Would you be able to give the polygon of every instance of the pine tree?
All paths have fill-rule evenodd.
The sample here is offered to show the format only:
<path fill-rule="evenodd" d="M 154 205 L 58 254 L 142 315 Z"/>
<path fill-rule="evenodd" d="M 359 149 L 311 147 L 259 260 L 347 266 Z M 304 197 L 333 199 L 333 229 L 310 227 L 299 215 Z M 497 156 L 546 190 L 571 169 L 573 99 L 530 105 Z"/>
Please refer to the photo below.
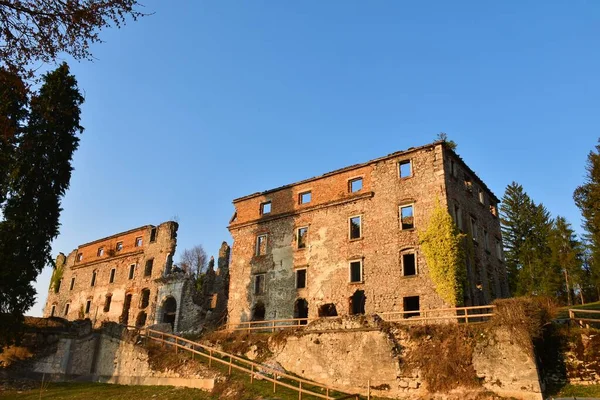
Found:
<path fill-rule="evenodd" d="M 39 93 L 32 95 L 27 120 L 23 121 L 22 132 L 17 138 L 10 168 L 10 174 L 5 189 L 8 194 L 1 205 L 3 218 L 0 222 L 0 334 L 0 340 L 10 340 L 15 328 L 22 319 L 22 315 L 34 304 L 36 291 L 31 284 L 46 265 L 52 264 L 50 243 L 58 234 L 61 199 L 68 187 L 72 170 L 71 161 L 79 140 L 76 135 L 84 130 L 80 125 L 80 107 L 83 101 L 74 76 L 70 75 L 68 66 L 63 64 L 55 70 L 45 75 Z M 8 119 L 5 113 L 2 118 Z M 0 92 L 6 92 L 4 87 Z"/>
<path fill-rule="evenodd" d="M 583 251 L 581 242 L 577 238 L 571 226 L 564 217 L 559 216 L 555 219 L 550 236 L 550 246 L 552 253 L 552 264 L 561 271 L 563 281 L 561 285 L 567 305 L 574 304 L 573 296 L 576 290 L 582 296 L 582 283 L 581 281 L 583 274 L 582 266 L 583 262 L 582 257 Z"/>
<path fill-rule="evenodd" d="M 584 184 L 576 188 L 574 192 L 574 199 L 577 206 L 581 211 L 583 219 L 583 227 L 586 232 L 586 240 L 589 246 L 590 251 L 589 264 L 590 279 L 593 286 L 595 286 L 597 298 L 600 298 L 600 139 L 598 145 L 588 155 L 586 166 L 587 175 Z"/>

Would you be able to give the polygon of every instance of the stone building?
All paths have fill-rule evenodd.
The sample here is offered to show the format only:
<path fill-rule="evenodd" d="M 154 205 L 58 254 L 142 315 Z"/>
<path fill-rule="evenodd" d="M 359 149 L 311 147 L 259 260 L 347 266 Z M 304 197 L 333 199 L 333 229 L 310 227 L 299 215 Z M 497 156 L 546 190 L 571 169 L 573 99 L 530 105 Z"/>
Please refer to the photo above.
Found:
<path fill-rule="evenodd" d="M 145 326 L 157 323 L 170 323 L 175 331 L 197 330 L 201 325 L 208 310 L 202 307 L 203 300 L 196 291 L 194 277 L 173 265 L 173 258 L 176 248 L 178 224 L 170 220 L 157 226 L 147 225 L 81 245 L 67 256 L 59 253 L 44 312 L 45 317 L 55 316 L 71 320 L 89 318 L 96 326 L 107 320 L 133 326 Z M 213 285 L 206 288 L 206 296 L 213 296 Z M 223 290 L 220 285 L 217 290 Z"/>
<path fill-rule="evenodd" d="M 418 231 L 426 228 L 429 217 L 437 202 L 446 207 L 460 229 L 472 235 L 474 255 L 465 265 L 467 272 L 464 303 L 468 305 L 486 304 L 495 298 L 509 296 L 502 253 L 501 234 L 497 212 L 499 200 L 453 150 L 442 141 L 398 152 L 361 164 L 350 166 L 320 176 L 233 200 L 235 212 L 228 227 L 233 237 L 230 274 L 229 323 L 253 320 L 419 310 L 453 306 L 445 303 L 437 293 L 428 275 L 428 268 L 419 246 Z"/>

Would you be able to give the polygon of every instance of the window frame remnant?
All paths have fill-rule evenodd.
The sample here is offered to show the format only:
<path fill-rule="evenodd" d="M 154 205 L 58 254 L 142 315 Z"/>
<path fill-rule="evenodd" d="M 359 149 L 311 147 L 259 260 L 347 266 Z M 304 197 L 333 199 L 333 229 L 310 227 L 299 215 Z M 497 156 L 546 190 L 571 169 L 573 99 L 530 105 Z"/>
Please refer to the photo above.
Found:
<path fill-rule="evenodd" d="M 268 235 L 266 234 L 261 234 L 256 236 L 255 251 L 255 256 L 263 256 L 267 254 L 268 246 Z"/>
<path fill-rule="evenodd" d="M 266 290 L 266 275 L 265 273 L 262 273 L 254 275 L 253 290 L 254 295 L 264 295 Z"/>
<path fill-rule="evenodd" d="M 260 203 L 260 215 L 266 215 L 271 213 L 272 211 L 272 203 L 271 201 L 268 201 Z"/>
<path fill-rule="evenodd" d="M 356 259 L 354 260 L 350 260 L 348 266 L 349 264 L 349 283 L 364 283 L 363 270 L 363 259 Z"/>
<path fill-rule="evenodd" d="M 305 204 L 311 203 L 312 201 L 312 192 L 310 191 L 305 191 L 298 194 L 298 201 L 300 205 Z"/>
<path fill-rule="evenodd" d="M 417 262 L 416 251 L 412 250 L 403 251 L 401 254 L 402 272 L 402 276 L 407 277 L 413 276 L 417 276 L 418 274 Z M 408 267 L 407 264 L 408 260 L 405 258 L 409 258 L 412 257 L 412 266 L 408 262 Z"/>
<path fill-rule="evenodd" d="M 401 230 L 410 230 L 415 229 L 415 225 L 414 204 L 410 203 L 412 204 L 401 205 L 399 208 L 400 222 L 400 226 Z M 403 210 L 405 210 L 406 209 L 410 209 L 411 211 L 411 215 L 406 217 L 403 216 Z M 409 219 L 407 218 L 412 218 L 412 223 L 407 221 L 405 224 L 405 219 Z"/>
<path fill-rule="evenodd" d="M 400 179 L 404 179 L 412 177 L 413 175 L 412 161 L 413 160 L 410 159 L 406 160 L 402 160 L 398 162 L 398 169 L 399 177 Z"/>
<path fill-rule="evenodd" d="M 302 249 L 306 248 L 307 243 L 306 243 L 308 232 L 308 226 L 303 226 L 305 227 L 299 227 L 297 230 L 297 249 Z"/>
<path fill-rule="evenodd" d="M 149 258 L 151 259 L 146 260 L 144 271 L 144 277 L 150 277 L 152 274 L 154 258 Z"/>
<path fill-rule="evenodd" d="M 79 252 L 81 253 L 77 253 L 76 260 L 77 262 L 81 262 L 83 259 L 83 253 Z"/>
<path fill-rule="evenodd" d="M 143 244 L 143 240 L 142 236 L 139 236 L 135 238 L 135 247 L 141 247 Z"/>
<path fill-rule="evenodd" d="M 104 246 L 102 246 L 98 248 L 97 253 L 97 257 L 102 257 L 104 254 Z"/>
<path fill-rule="evenodd" d="M 119 252 L 123 249 L 123 241 L 118 241 L 115 246 L 115 249 L 118 253 Z"/>
<path fill-rule="evenodd" d="M 295 270 L 295 288 L 298 289 L 305 289 L 307 286 L 307 268 L 299 268 Z"/>
<path fill-rule="evenodd" d="M 349 239 L 352 240 L 357 240 L 362 238 L 363 237 L 362 232 L 362 215 L 357 215 L 349 217 L 348 221 L 349 225 Z M 358 222 L 357 224 L 355 220 L 359 221 Z"/>
<path fill-rule="evenodd" d="M 349 193 L 355 193 L 361 191 L 363 188 L 363 179 L 362 177 L 359 177 L 351 179 L 348 182 L 348 189 Z M 359 186 L 361 187 L 355 187 L 355 185 Z"/>

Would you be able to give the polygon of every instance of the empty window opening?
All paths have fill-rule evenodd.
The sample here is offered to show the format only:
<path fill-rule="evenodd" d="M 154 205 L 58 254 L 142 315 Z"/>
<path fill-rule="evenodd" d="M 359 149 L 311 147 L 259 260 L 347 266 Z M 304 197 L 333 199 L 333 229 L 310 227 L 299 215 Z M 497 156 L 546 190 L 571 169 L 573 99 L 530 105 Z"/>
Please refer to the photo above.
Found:
<path fill-rule="evenodd" d="M 363 290 L 358 290 L 350 297 L 349 304 L 350 315 L 354 315 L 361 314 L 365 314 L 365 310 L 366 298 L 365 294 Z"/>
<path fill-rule="evenodd" d="M 114 283 L 115 278 L 116 270 L 114 267 L 113 269 L 111 269 L 109 280 L 109 283 Z"/>
<path fill-rule="evenodd" d="M 91 286 L 95 286 L 97 271 L 93 271 L 91 281 Z"/>
<path fill-rule="evenodd" d="M 146 308 L 149 304 L 150 296 L 150 289 L 146 288 L 141 291 L 140 309 L 141 308 L 142 309 Z"/>
<path fill-rule="evenodd" d="M 264 294 L 265 290 L 265 274 L 258 274 L 254 276 L 254 293 L 255 295 L 259 295 Z"/>
<path fill-rule="evenodd" d="M 78 262 L 82 261 L 83 257 L 83 254 L 82 253 L 78 253 L 76 258 Z"/>
<path fill-rule="evenodd" d="M 150 259 L 146 261 L 146 263 L 144 271 L 144 276 L 147 277 L 152 275 L 153 263 L 153 259 Z"/>
<path fill-rule="evenodd" d="M 338 315 L 335 304 L 331 303 L 327 303 L 320 306 L 318 310 L 318 316 L 321 317 L 334 317 L 338 316 Z"/>
<path fill-rule="evenodd" d="M 260 214 L 263 215 L 271 213 L 271 202 L 269 201 L 270 202 L 265 202 L 260 204 Z"/>
<path fill-rule="evenodd" d="M 406 276 L 413 276 L 417 274 L 415 253 L 406 253 L 402 254 L 402 263 L 403 275 Z"/>
<path fill-rule="evenodd" d="M 59 292 L 61 285 L 62 279 L 61 279 L 57 281 L 54 286 L 54 291 L 55 293 L 59 293 Z"/>
<path fill-rule="evenodd" d="M 471 232 L 473 240 L 476 242 L 478 241 L 478 235 L 477 222 L 475 218 L 471 217 L 470 219 L 471 227 Z"/>
<path fill-rule="evenodd" d="M 68 302 L 65 306 L 64 311 L 64 316 L 67 316 L 69 311 L 70 304 Z"/>
<path fill-rule="evenodd" d="M 420 309 L 419 300 L 419 296 L 412 296 L 408 297 L 404 297 L 403 300 L 403 307 L 405 312 L 409 312 L 404 314 L 404 318 L 418 317 L 420 315 L 419 311 Z"/>
<path fill-rule="evenodd" d="M 259 301 L 254 306 L 252 310 L 252 321 L 261 321 L 265 320 L 265 314 L 266 316 L 265 307 L 263 303 Z"/>
<path fill-rule="evenodd" d="M 478 197 L 479 201 L 481 204 L 485 204 L 485 195 L 483 191 L 484 190 L 479 189 L 478 192 Z"/>
<path fill-rule="evenodd" d="M 124 242 L 121 241 L 117 242 L 115 248 L 117 252 L 122 250 L 123 248 L 123 243 Z"/>
<path fill-rule="evenodd" d="M 141 327 L 145 326 L 147 318 L 147 315 L 145 311 L 141 311 L 138 315 L 136 319 L 136 327 Z"/>
<path fill-rule="evenodd" d="M 308 302 L 304 299 L 300 298 L 295 301 L 294 308 L 294 318 L 305 319 L 299 322 L 300 325 L 306 325 L 308 321 L 306 320 L 308 317 Z"/>
<path fill-rule="evenodd" d="M 350 264 L 350 282 L 362 282 L 362 262 L 363 261 L 360 260 L 356 261 L 351 261 Z"/>
<path fill-rule="evenodd" d="M 307 270 L 305 269 L 300 269 L 296 270 L 296 288 L 299 289 L 306 288 L 306 284 Z"/>
<path fill-rule="evenodd" d="M 152 243 L 156 241 L 157 232 L 157 228 L 155 227 L 151 229 L 150 236 L 150 243 Z"/>
<path fill-rule="evenodd" d="M 98 247 L 97 256 L 100 257 L 104 255 L 104 247 L 100 247 L 99 249 Z"/>
<path fill-rule="evenodd" d="M 56 305 L 52 305 L 51 310 L 51 312 L 50 317 L 54 317 L 56 308 Z"/>
<path fill-rule="evenodd" d="M 89 314 L 91 307 L 91 300 L 87 300 L 86 303 L 85 310 L 85 314 Z"/>
<path fill-rule="evenodd" d="M 257 236 L 256 245 L 256 254 L 257 256 L 266 255 L 267 251 L 267 235 L 259 235 Z"/>
<path fill-rule="evenodd" d="M 352 193 L 362 190 L 363 186 L 363 179 L 361 178 L 357 178 L 349 181 L 349 191 Z"/>
<path fill-rule="evenodd" d="M 361 238 L 361 233 L 362 235 L 361 228 L 361 216 L 354 216 L 356 217 L 351 217 L 349 220 L 349 225 L 350 233 L 349 231 L 350 239 L 357 239 Z"/>
<path fill-rule="evenodd" d="M 174 330 L 175 321 L 176 321 L 177 304 L 176 300 L 172 297 L 168 297 L 163 301 L 162 312 L 162 322 L 171 324 L 172 330 Z"/>
<path fill-rule="evenodd" d="M 135 264 L 131 264 L 129 269 L 129 273 L 128 278 L 130 280 L 134 278 L 135 266 Z"/>
<path fill-rule="evenodd" d="M 497 257 L 499 260 L 503 260 L 502 248 L 501 241 L 497 239 L 496 240 L 496 253 Z"/>
<path fill-rule="evenodd" d="M 75 282 L 75 277 L 72 277 L 71 280 L 70 285 L 70 289 L 68 290 L 73 290 Z"/>
<path fill-rule="evenodd" d="M 484 249 L 489 252 L 490 249 L 489 244 L 489 235 L 487 230 L 484 230 Z"/>
<path fill-rule="evenodd" d="M 308 230 L 308 227 L 302 227 L 297 230 L 297 245 L 298 249 L 301 249 L 306 248 L 306 242 Z"/>
<path fill-rule="evenodd" d="M 112 297 L 112 295 L 106 295 L 104 307 L 104 312 L 109 312 L 110 310 L 111 303 Z"/>
<path fill-rule="evenodd" d="M 490 204 L 490 212 L 492 215 L 497 217 L 497 204 Z"/>
<path fill-rule="evenodd" d="M 455 164 L 454 160 L 450 160 L 450 168 L 452 177 L 457 178 L 458 174 L 458 169 L 457 171 L 456 162 Z"/>
<path fill-rule="evenodd" d="M 462 217 L 462 215 L 460 207 L 457 205 L 454 206 L 454 211 L 456 219 L 455 222 L 457 226 L 460 230 L 463 230 Z"/>
<path fill-rule="evenodd" d="M 135 247 L 141 247 L 143 243 L 142 237 L 136 237 L 135 242 Z"/>
<path fill-rule="evenodd" d="M 410 160 L 407 160 L 399 162 L 399 169 L 400 177 L 402 178 L 406 178 L 412 176 L 412 164 Z"/>
<path fill-rule="evenodd" d="M 408 205 L 410 206 L 406 206 L 400 207 L 401 227 L 402 230 L 411 229 L 415 228 L 414 227 L 414 214 L 413 205 Z"/>
<path fill-rule="evenodd" d="M 300 193 L 299 196 L 299 204 L 303 204 L 310 203 L 312 199 L 312 195 L 310 191 L 308 192 Z"/>
<path fill-rule="evenodd" d="M 132 294 L 127 294 L 124 300 L 122 313 L 119 320 L 121 324 L 128 325 L 129 319 L 129 312 L 131 304 L 132 296 Z"/>

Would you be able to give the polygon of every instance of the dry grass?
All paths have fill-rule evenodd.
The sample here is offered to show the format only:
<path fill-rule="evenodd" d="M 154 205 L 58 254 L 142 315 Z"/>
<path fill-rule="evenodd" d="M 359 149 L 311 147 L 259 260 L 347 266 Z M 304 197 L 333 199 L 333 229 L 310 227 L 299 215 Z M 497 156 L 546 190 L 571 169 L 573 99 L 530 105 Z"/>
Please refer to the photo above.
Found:
<path fill-rule="evenodd" d="M 214 331 L 202 337 L 202 342 L 208 342 L 212 345 L 217 345 L 221 346 L 222 350 L 235 355 L 244 356 L 251 350 L 253 346 L 256 346 L 256 352 L 258 355 L 258 359 L 263 359 L 270 353 L 268 343 L 270 334 L 251 333 L 240 331 L 235 332 L 219 331 Z"/>
<path fill-rule="evenodd" d="M 11 346 L 0 352 L 0 367 L 8 367 L 16 362 L 22 361 L 30 358 L 34 355 L 28 347 L 18 346 Z"/>

